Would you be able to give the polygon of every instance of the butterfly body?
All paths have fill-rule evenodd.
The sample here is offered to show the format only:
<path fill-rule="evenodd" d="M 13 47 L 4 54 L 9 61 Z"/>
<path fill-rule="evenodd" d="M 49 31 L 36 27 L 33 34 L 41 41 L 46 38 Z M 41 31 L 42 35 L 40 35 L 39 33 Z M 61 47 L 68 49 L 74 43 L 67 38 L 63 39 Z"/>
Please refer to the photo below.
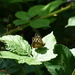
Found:
<path fill-rule="evenodd" d="M 35 48 L 39 48 L 44 46 L 45 44 L 43 42 L 41 37 L 37 34 L 35 34 L 35 35 L 32 39 L 32 47 Z"/>

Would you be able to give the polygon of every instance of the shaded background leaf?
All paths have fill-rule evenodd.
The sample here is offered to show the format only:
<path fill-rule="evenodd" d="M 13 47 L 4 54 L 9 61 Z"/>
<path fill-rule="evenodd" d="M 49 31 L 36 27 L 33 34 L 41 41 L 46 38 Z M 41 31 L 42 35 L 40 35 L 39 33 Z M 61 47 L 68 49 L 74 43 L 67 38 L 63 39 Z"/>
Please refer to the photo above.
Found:
<path fill-rule="evenodd" d="M 32 7 L 28 10 L 28 14 L 31 18 L 37 16 L 41 11 L 41 9 L 45 6 L 43 5 L 37 5 Z"/>
<path fill-rule="evenodd" d="M 18 11 L 15 15 L 16 17 L 24 21 L 29 21 L 30 18 L 29 17 L 27 13 L 27 12 L 22 11 Z"/>
<path fill-rule="evenodd" d="M 40 28 L 45 27 L 49 27 L 49 25 L 50 21 L 47 19 L 38 19 L 30 22 L 30 26 L 33 28 Z"/>
<path fill-rule="evenodd" d="M 51 2 L 44 6 L 39 14 L 39 16 L 45 16 L 49 14 L 53 11 L 63 3 L 66 1 L 54 1 L 52 2 Z"/>
<path fill-rule="evenodd" d="M 22 25 L 28 22 L 29 21 L 25 21 L 17 19 L 18 20 L 14 20 L 13 23 L 14 24 L 16 25 L 14 26 L 21 25 Z"/>

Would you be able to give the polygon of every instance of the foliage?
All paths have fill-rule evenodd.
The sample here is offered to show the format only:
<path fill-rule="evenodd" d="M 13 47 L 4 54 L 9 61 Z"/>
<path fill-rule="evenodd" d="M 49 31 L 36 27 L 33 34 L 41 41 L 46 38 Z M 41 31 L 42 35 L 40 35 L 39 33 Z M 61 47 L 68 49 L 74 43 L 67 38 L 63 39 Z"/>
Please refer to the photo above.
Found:
<path fill-rule="evenodd" d="M 9 75 L 9 74 L 12 75 L 48 75 L 70 75 L 74 73 L 75 65 L 75 3 L 70 0 L 31 0 L 0 0 L 0 11 L 1 9 L 0 16 L 0 74 Z M 32 38 L 35 33 L 39 34 L 38 35 L 37 37 Z M 35 49 L 33 45 L 37 46 L 36 47 Z M 32 43 L 31 41 L 32 39 Z M 39 46 L 41 47 L 38 47 Z"/>
<path fill-rule="evenodd" d="M 75 26 L 75 17 L 71 17 L 72 18 L 69 18 L 68 23 L 69 24 L 65 26 L 67 27 L 72 26 Z"/>
<path fill-rule="evenodd" d="M 57 45 L 55 46 L 54 51 L 55 53 L 57 53 L 58 55 L 57 58 L 50 61 L 50 62 L 47 62 L 45 64 L 49 72 L 51 72 L 52 75 L 63 75 L 63 74 L 66 75 L 67 74 L 67 75 L 71 75 L 72 72 L 75 67 L 75 64 L 74 63 L 75 63 L 75 59 L 70 51 L 68 48 L 62 45 Z M 54 61 L 56 61 L 55 63 Z M 73 63 L 72 62 L 73 62 Z M 72 63 L 72 64 L 71 63 Z"/>
<path fill-rule="evenodd" d="M 43 38 L 43 40 L 45 44 L 44 48 L 42 48 L 40 49 L 39 47 L 38 51 L 40 51 L 42 49 L 43 50 L 44 49 L 44 53 L 43 51 L 41 55 L 41 53 L 37 53 L 36 50 L 36 48 L 32 48 L 32 51 L 31 48 L 27 41 L 23 40 L 24 39 L 20 36 L 18 35 L 12 36 L 14 35 L 9 35 L 1 37 L 0 40 L 1 41 L 5 43 L 6 45 L 6 50 L 8 50 L 12 52 L 5 51 L 1 51 L 0 54 L 0 58 L 7 58 L 14 59 L 18 60 L 18 63 L 25 63 L 25 62 L 30 65 L 37 65 L 42 63 L 39 61 L 46 61 L 51 60 L 51 59 L 56 57 L 57 56 L 53 53 L 53 49 L 56 42 L 54 37 L 53 34 L 54 33 L 51 33 L 49 34 Z M 52 37 L 50 39 L 47 37 Z M 51 43 L 52 44 L 49 43 L 50 41 Z M 50 55 L 51 52 L 51 57 Z M 46 41 L 47 40 L 49 41 Z M 46 57 L 47 56 L 49 57 Z"/>

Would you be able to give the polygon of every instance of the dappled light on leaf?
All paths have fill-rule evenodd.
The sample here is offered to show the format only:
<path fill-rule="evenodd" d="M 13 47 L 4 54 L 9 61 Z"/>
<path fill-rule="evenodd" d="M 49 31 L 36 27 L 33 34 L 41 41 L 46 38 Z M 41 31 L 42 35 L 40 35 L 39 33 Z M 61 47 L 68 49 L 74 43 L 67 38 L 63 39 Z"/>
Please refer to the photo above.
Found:
<path fill-rule="evenodd" d="M 52 59 L 56 57 L 57 55 L 58 54 L 54 54 L 53 51 L 54 46 L 56 43 L 55 37 L 54 36 L 52 31 L 51 33 L 47 35 L 44 37 L 42 38 L 44 39 L 42 39 L 45 44 L 44 47 L 46 47 L 46 53 L 42 54 L 44 53 L 37 52 L 35 48 L 32 49 L 32 53 L 34 58 L 40 61 L 47 61 Z M 40 51 L 41 49 L 38 50 Z M 43 48 L 42 50 L 44 50 Z M 41 51 L 41 52 L 42 52 L 43 51 Z"/>
<path fill-rule="evenodd" d="M 31 57 L 25 56 L 21 56 L 8 51 L 0 51 L 0 58 L 6 58 L 13 59 L 17 60 L 19 64 L 28 63 L 26 64 L 33 65 L 40 65 L 42 63 L 40 61 L 36 60 Z"/>
<path fill-rule="evenodd" d="M 6 49 L 11 51 L 12 52 L 13 52 L 20 55 L 29 55 L 31 52 L 31 48 L 27 41 L 23 39 L 24 38 L 18 35 L 13 36 L 15 35 L 6 35 L 8 36 L 4 36 L 0 38 L 0 41 L 4 42 L 6 45 Z"/>
<path fill-rule="evenodd" d="M 75 26 L 75 17 L 71 17 L 70 19 L 69 17 L 68 23 L 65 27 Z"/>

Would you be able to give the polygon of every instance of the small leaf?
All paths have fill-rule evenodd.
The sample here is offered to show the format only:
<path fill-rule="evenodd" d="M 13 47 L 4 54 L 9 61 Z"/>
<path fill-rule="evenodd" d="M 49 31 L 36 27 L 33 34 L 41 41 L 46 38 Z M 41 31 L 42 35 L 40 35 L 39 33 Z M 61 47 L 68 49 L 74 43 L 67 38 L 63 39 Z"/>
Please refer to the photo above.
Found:
<path fill-rule="evenodd" d="M 69 17 L 68 23 L 69 24 L 64 27 L 75 26 L 75 17 L 71 17 L 70 19 Z"/>
<path fill-rule="evenodd" d="M 45 5 L 37 5 L 32 7 L 28 10 L 28 14 L 31 18 L 37 15 L 38 15 L 38 14 L 44 6 Z"/>
<path fill-rule="evenodd" d="M 2 65 L 6 65 L 4 67 L 6 68 L 4 69 L 10 73 L 10 74 L 13 73 L 17 72 L 20 68 L 19 69 L 20 64 L 17 63 L 17 61 L 11 59 L 11 61 L 8 57 L 8 59 L 5 59 L 1 58 L 4 60 L 4 64 Z M 0 54 L 0 56 L 1 56 L 1 55 Z"/>
<path fill-rule="evenodd" d="M 36 52 L 36 49 L 34 48 L 32 49 L 32 53 L 34 58 L 40 61 L 48 61 L 56 57 L 57 55 L 58 54 L 54 54 L 53 51 L 54 46 L 56 43 L 55 37 L 54 36 L 52 31 L 51 33 L 47 35 L 42 39 L 45 44 L 44 48 L 45 46 L 47 49 L 47 51 L 43 54 Z M 40 49 L 39 50 L 40 52 Z M 43 48 L 43 50 L 44 50 L 44 49 Z"/>
<path fill-rule="evenodd" d="M 8 36 L 4 36 L 0 38 L 0 42 L 1 41 L 4 43 L 6 43 L 6 49 L 11 51 L 17 54 L 22 55 L 30 55 L 31 51 L 31 48 L 27 41 L 22 38 L 21 36 L 17 35 L 13 36 L 15 35 L 6 35 Z"/>
<path fill-rule="evenodd" d="M 29 21 L 25 21 L 17 19 L 18 20 L 14 20 L 13 23 L 14 24 L 17 26 L 18 25 L 22 25 L 28 22 Z"/>
<path fill-rule="evenodd" d="M 49 27 L 49 25 L 50 21 L 47 19 L 37 19 L 35 20 L 30 22 L 30 26 L 33 28 L 40 28 L 45 27 Z"/>
<path fill-rule="evenodd" d="M 7 51 L 0 51 L 0 58 L 5 58 L 14 59 L 18 61 L 18 63 L 22 64 L 25 63 L 29 64 L 30 65 L 40 65 L 42 63 L 40 61 L 36 60 L 31 57 L 25 56 L 20 56 L 11 52 Z"/>
<path fill-rule="evenodd" d="M 27 13 L 23 11 L 18 11 L 15 15 L 16 17 L 24 21 L 29 21 L 30 18 L 29 17 Z"/>
<path fill-rule="evenodd" d="M 75 48 L 74 48 L 70 49 L 70 50 L 75 57 Z"/>

